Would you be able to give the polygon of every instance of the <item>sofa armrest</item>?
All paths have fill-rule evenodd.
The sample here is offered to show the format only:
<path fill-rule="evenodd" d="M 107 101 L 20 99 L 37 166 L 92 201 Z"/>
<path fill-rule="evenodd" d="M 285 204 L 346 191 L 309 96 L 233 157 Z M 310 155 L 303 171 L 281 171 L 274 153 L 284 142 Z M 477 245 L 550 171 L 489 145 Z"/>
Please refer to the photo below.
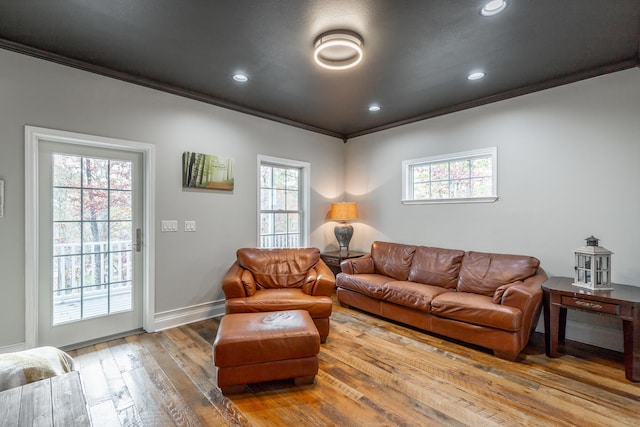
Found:
<path fill-rule="evenodd" d="M 333 273 L 330 269 L 321 258 L 316 265 L 315 269 L 317 274 L 316 282 L 312 289 L 311 295 L 318 296 L 331 296 L 334 290 L 336 281 Z"/>
<path fill-rule="evenodd" d="M 229 269 L 225 275 L 222 280 L 222 289 L 226 299 L 237 298 L 242 298 L 247 297 L 246 291 L 244 286 L 242 282 L 242 275 L 245 270 L 241 267 L 240 267 L 236 261 Z"/>
<path fill-rule="evenodd" d="M 371 274 L 375 273 L 375 268 L 373 260 L 370 253 L 358 258 L 354 258 L 343 260 L 340 265 L 343 273 L 350 274 Z"/>
<path fill-rule="evenodd" d="M 535 327 L 539 317 L 542 304 L 542 300 L 543 292 L 541 287 L 548 277 L 542 268 L 538 268 L 536 274 L 526 279 L 521 283 L 514 284 L 506 289 L 503 294 L 501 304 L 519 308 L 523 316 L 523 330 L 527 331 L 526 340 Z"/>

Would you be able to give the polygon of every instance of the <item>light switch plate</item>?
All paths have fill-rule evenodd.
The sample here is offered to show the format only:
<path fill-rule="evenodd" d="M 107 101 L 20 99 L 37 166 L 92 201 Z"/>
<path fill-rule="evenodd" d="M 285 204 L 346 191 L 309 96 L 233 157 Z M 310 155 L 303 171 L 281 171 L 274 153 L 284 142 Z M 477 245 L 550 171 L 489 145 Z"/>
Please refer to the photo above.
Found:
<path fill-rule="evenodd" d="M 185 221 L 184 226 L 184 231 L 187 232 L 195 232 L 196 230 L 196 221 Z"/>
<path fill-rule="evenodd" d="M 161 221 L 161 231 L 164 232 L 177 232 L 177 221 L 173 220 L 169 220 L 165 221 Z"/>

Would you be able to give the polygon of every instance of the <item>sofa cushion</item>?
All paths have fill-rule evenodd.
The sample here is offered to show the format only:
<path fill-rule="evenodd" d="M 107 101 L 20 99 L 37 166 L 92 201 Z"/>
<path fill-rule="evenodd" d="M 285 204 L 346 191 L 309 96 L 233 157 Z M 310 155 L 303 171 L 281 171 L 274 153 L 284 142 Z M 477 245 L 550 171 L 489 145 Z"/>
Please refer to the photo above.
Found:
<path fill-rule="evenodd" d="M 463 256 L 460 272 L 457 290 L 461 292 L 466 292 L 475 293 L 492 297 L 499 286 L 508 284 L 519 280 L 523 280 L 535 274 L 539 265 L 539 260 L 533 257 L 517 255 L 498 254 L 475 252 L 468 252 Z"/>
<path fill-rule="evenodd" d="M 520 331 L 522 324 L 522 313 L 518 308 L 492 303 L 492 297 L 472 293 L 460 292 L 446 292 L 439 295 L 435 296 L 431 303 L 431 313 L 437 316 L 459 321 L 503 330 L 513 332 Z"/>
<path fill-rule="evenodd" d="M 405 281 L 393 281 L 385 284 L 383 287 L 384 294 L 383 299 L 388 302 L 390 302 L 427 313 L 431 311 L 431 302 L 434 297 L 445 292 L 452 292 L 443 287 Z"/>
<path fill-rule="evenodd" d="M 308 312 L 312 318 L 322 318 L 330 316 L 332 311 L 332 302 L 331 298 L 326 296 L 320 297 L 307 295 L 300 289 L 280 288 L 282 289 L 257 290 L 253 296 L 245 298 L 233 298 L 226 301 L 226 313 L 248 313 L 293 310 L 304 310 Z"/>
<path fill-rule="evenodd" d="M 394 279 L 387 276 L 376 274 L 361 274 L 353 275 L 339 274 L 336 281 L 338 287 L 346 289 L 377 299 L 382 299 L 384 295 L 384 285 Z"/>
<path fill-rule="evenodd" d="M 421 246 L 416 249 L 408 278 L 409 281 L 422 283 L 447 288 L 456 288 L 462 260 L 464 255 L 464 251 Z"/>
<path fill-rule="evenodd" d="M 271 289 L 278 288 L 294 288 L 301 287 L 305 281 L 308 271 L 316 265 L 320 258 L 320 251 L 316 248 L 286 249 L 270 249 L 242 248 L 237 251 L 237 261 L 239 265 L 252 273 L 259 288 Z"/>
<path fill-rule="evenodd" d="M 402 281 L 407 280 L 414 254 L 416 250 L 415 246 L 393 243 L 376 241 L 372 243 L 371 252 L 371 256 L 374 262 L 375 268 L 375 272 L 382 275 L 388 276 L 396 280 Z"/>

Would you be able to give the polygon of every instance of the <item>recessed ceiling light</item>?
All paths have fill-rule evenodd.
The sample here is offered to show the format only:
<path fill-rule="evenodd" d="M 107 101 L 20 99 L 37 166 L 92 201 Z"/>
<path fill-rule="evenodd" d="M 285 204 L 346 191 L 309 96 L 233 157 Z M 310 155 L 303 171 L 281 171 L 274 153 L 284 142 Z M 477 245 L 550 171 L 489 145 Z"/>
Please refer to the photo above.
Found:
<path fill-rule="evenodd" d="M 485 4 L 485 5 L 481 10 L 481 16 L 493 16 L 498 14 L 502 12 L 506 8 L 507 4 L 507 0 L 492 0 Z"/>
<path fill-rule="evenodd" d="M 479 71 L 477 72 L 473 72 L 468 75 L 467 79 L 472 81 L 474 80 L 478 80 L 484 78 L 486 74 L 483 72 Z"/>
<path fill-rule="evenodd" d="M 235 82 L 239 82 L 243 83 L 248 81 L 249 79 L 247 75 L 241 73 L 237 73 L 233 75 L 233 80 L 237 81 Z"/>
<path fill-rule="evenodd" d="M 371 104 L 368 108 L 369 111 L 372 112 L 377 112 L 381 110 L 381 109 L 380 105 L 376 104 Z"/>
<path fill-rule="evenodd" d="M 324 68 L 332 70 L 344 70 L 352 68 L 359 64 L 363 58 L 363 52 L 362 48 L 363 44 L 362 38 L 356 33 L 346 30 L 335 30 L 320 35 L 315 42 L 314 59 L 317 64 Z"/>

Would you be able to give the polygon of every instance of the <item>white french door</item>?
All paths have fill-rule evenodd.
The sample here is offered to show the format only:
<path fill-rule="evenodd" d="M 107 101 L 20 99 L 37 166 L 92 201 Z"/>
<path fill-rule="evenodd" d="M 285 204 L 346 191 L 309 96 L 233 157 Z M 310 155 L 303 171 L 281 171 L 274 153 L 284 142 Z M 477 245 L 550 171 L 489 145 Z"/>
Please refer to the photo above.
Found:
<path fill-rule="evenodd" d="M 143 214 L 143 157 L 143 153 L 48 141 L 38 143 L 39 174 L 38 251 L 38 345 L 68 346 L 143 328 L 142 284 L 143 258 L 142 246 Z"/>

